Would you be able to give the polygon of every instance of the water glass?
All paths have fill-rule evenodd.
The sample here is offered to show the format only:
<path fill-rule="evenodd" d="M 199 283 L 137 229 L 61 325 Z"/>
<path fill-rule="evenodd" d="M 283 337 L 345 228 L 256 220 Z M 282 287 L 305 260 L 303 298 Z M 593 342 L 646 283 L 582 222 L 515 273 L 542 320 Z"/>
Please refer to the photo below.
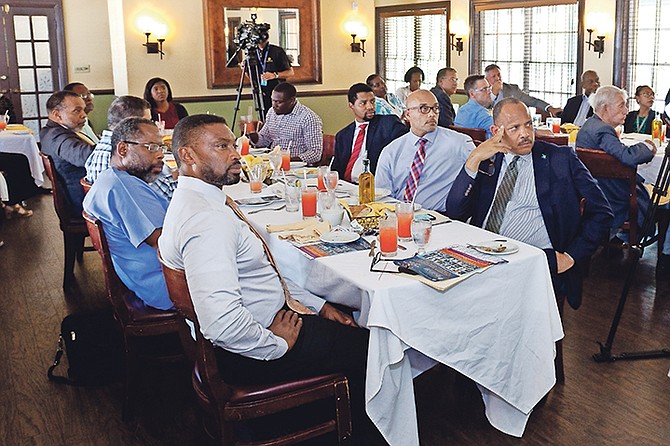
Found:
<path fill-rule="evenodd" d="M 331 171 L 327 173 L 325 187 L 327 191 L 334 191 L 337 187 L 339 179 L 339 175 L 337 171 Z"/>
<path fill-rule="evenodd" d="M 561 126 L 561 119 L 559 118 L 548 117 L 546 120 L 547 125 L 550 131 L 555 134 L 561 133 L 560 124 Z"/>
<path fill-rule="evenodd" d="M 336 206 L 336 200 L 335 193 L 331 191 L 319 191 L 317 196 L 318 206 L 320 211 L 328 210 Z"/>
<path fill-rule="evenodd" d="M 280 151 L 273 151 L 268 154 L 270 164 L 273 170 L 273 174 L 272 175 L 273 179 L 277 179 L 279 175 L 279 171 L 282 165 L 282 155 Z"/>
<path fill-rule="evenodd" d="M 417 245 L 419 254 L 425 253 L 425 247 L 429 242 L 432 230 L 432 222 L 429 220 L 414 220 L 411 224 L 411 230 L 413 241 Z"/>
<path fill-rule="evenodd" d="M 284 191 L 284 195 L 286 207 L 286 212 L 295 212 L 299 211 L 300 207 L 301 191 L 301 187 L 294 183 L 290 183 L 285 185 Z"/>

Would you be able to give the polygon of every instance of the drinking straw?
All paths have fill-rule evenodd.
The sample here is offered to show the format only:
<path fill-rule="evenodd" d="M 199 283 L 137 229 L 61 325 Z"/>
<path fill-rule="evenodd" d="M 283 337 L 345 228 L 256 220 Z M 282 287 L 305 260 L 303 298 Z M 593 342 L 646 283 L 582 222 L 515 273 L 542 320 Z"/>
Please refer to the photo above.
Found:
<path fill-rule="evenodd" d="M 334 156 L 332 156 L 328 166 L 328 167 L 329 172 L 332 168 L 332 165 L 334 161 Z"/>

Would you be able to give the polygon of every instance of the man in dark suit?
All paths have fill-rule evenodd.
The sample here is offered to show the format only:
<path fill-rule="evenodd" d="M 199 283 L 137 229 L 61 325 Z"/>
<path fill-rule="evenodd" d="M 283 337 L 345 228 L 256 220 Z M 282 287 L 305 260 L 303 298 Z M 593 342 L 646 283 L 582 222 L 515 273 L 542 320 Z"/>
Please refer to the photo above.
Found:
<path fill-rule="evenodd" d="M 367 84 L 358 83 L 351 86 L 348 92 L 348 104 L 355 117 L 354 121 L 336 134 L 335 153 L 332 169 L 338 171 L 340 178 L 356 183 L 358 182 L 358 175 L 363 171 L 362 160 L 365 158 L 369 159 L 371 172 L 375 172 L 378 160 L 382 150 L 388 143 L 408 132 L 408 128 L 394 115 L 375 115 L 375 97 L 373 91 Z"/>
<path fill-rule="evenodd" d="M 560 116 L 562 123 L 572 123 L 581 127 L 587 119 L 593 115 L 593 110 L 588 101 L 589 96 L 597 90 L 600 86 L 599 76 L 594 70 L 586 70 L 581 77 L 581 84 L 584 94 L 575 96 L 569 98 Z"/>
<path fill-rule="evenodd" d="M 552 115 L 555 116 L 561 113 L 562 109 L 554 107 L 545 101 L 529 95 L 515 84 L 503 83 L 499 65 L 491 64 L 485 68 L 485 77 L 491 86 L 494 105 L 506 98 L 517 98 L 529 107 L 534 107 L 538 110 L 543 110 Z"/>
<path fill-rule="evenodd" d="M 79 215 L 82 211 L 82 204 L 84 197 L 84 190 L 79 181 L 86 175 L 85 164 L 88 157 L 92 152 L 95 145 L 88 137 L 81 132 L 86 123 L 85 102 L 79 95 L 71 91 L 61 91 L 53 94 L 46 103 L 49 118 L 45 126 L 40 130 L 41 152 L 52 157 L 55 169 L 62 179 L 75 215 Z"/>
<path fill-rule="evenodd" d="M 470 223 L 507 237 L 525 242 L 544 250 L 557 294 L 567 295 L 568 302 L 575 309 L 580 306 L 583 269 L 600 242 L 607 236 L 613 215 L 604 195 L 591 175 L 572 150 L 534 139 L 532 120 L 526 106 L 519 99 L 507 98 L 494 106 L 493 137 L 474 149 L 457 177 L 447 198 L 446 212 L 449 217 L 464 221 L 471 217 Z M 582 212 L 581 199 L 585 199 Z"/>
<path fill-rule="evenodd" d="M 453 105 L 450 99 L 451 95 L 455 94 L 458 84 L 458 76 L 456 70 L 450 67 L 439 69 L 436 78 L 436 85 L 430 90 L 438 100 L 440 108 L 440 113 L 438 119 L 438 126 L 449 128 L 448 127 L 454 124 L 455 112 Z"/>

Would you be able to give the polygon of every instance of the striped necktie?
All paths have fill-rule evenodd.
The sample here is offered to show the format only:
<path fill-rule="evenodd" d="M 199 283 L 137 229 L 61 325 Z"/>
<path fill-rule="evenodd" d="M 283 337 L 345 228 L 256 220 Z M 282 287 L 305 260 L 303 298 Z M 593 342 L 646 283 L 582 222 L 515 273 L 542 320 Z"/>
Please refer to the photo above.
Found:
<path fill-rule="evenodd" d="M 283 288 L 286 305 L 293 311 L 299 314 L 314 314 L 316 313 L 305 306 L 305 305 L 291 296 L 287 286 L 278 268 L 275 260 L 267 244 L 261 235 L 247 219 L 243 213 L 234 201 L 230 197 L 226 196 L 226 205 L 230 207 L 236 215 L 241 220 L 246 223 L 251 231 L 261 242 L 264 250 L 269 262 L 276 272 Z"/>
<path fill-rule="evenodd" d="M 513 192 L 518 175 L 518 168 L 517 163 L 520 157 L 519 155 L 515 155 L 506 170 L 500 185 L 498 188 L 489 216 L 485 229 L 495 233 L 499 233 L 500 229 L 505 213 L 507 205 Z"/>
<path fill-rule="evenodd" d="M 363 123 L 359 125 L 359 129 L 348 164 L 347 164 L 344 177 L 345 181 L 352 182 L 351 174 L 354 166 L 360 154 L 362 148 L 363 142 L 365 138 L 367 123 Z"/>
<path fill-rule="evenodd" d="M 425 148 L 427 140 L 421 137 L 417 142 L 419 146 L 415 154 L 415 156 L 411 166 L 410 171 L 405 190 L 404 201 L 413 201 L 418 187 L 419 181 L 424 165 L 426 153 Z"/>

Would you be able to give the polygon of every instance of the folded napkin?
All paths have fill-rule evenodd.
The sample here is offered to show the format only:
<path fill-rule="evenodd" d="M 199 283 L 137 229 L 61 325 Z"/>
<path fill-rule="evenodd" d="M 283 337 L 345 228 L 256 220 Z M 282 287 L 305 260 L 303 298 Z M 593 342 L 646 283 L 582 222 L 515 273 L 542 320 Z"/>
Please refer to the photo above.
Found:
<path fill-rule="evenodd" d="M 23 125 L 19 124 L 8 124 L 7 126 L 7 130 L 14 131 L 28 131 L 32 133 L 32 131 L 27 127 Z"/>
<path fill-rule="evenodd" d="M 317 242 L 320 240 L 320 236 L 330 231 L 331 229 L 329 222 L 320 222 L 315 219 L 310 220 L 306 220 L 309 224 L 301 229 L 295 230 L 284 230 L 279 236 L 280 239 L 293 241 L 297 243 L 302 244 Z M 276 226 L 292 226 L 290 225 L 273 225 Z"/>
<path fill-rule="evenodd" d="M 278 232 L 297 231 L 301 230 L 314 225 L 319 221 L 315 219 L 307 219 L 287 224 L 279 224 L 275 225 L 271 224 L 266 225 L 266 230 L 270 233 Z"/>

